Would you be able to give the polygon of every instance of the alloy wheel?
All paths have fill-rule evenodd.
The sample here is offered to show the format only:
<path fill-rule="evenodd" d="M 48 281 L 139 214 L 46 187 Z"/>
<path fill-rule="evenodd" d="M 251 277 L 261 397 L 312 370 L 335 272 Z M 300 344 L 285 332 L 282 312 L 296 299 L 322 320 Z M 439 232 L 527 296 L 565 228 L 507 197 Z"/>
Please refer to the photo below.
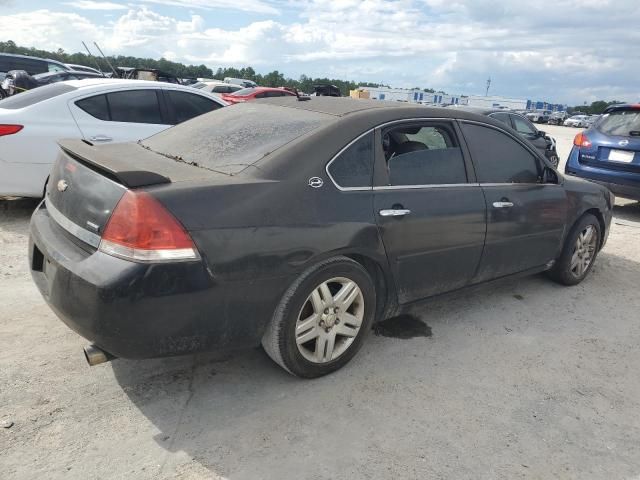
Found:
<path fill-rule="evenodd" d="M 597 229 L 592 225 L 588 225 L 581 231 L 576 240 L 570 266 L 570 270 L 573 276 L 577 278 L 582 277 L 589 267 L 594 257 L 597 244 Z"/>
<path fill-rule="evenodd" d="M 334 360 L 347 351 L 359 333 L 364 317 L 364 299 L 361 289 L 354 281 L 343 277 L 337 277 L 323 282 L 315 288 L 307 298 L 297 318 L 295 329 L 295 337 L 298 350 L 305 359 L 314 363 L 326 363 Z"/>

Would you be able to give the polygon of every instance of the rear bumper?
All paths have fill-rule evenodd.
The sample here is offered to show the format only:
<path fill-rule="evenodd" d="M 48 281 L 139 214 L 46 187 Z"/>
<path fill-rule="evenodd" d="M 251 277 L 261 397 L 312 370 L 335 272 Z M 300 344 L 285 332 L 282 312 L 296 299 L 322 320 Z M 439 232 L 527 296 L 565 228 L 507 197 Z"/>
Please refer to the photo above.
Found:
<path fill-rule="evenodd" d="M 20 162 L 12 163 L 6 162 L 0 159 L 0 195 L 30 197 L 39 198 L 43 196 L 45 184 L 50 172 L 52 165 L 49 163 L 26 163 Z"/>
<path fill-rule="evenodd" d="M 68 327 L 109 353 L 122 358 L 147 358 L 203 351 L 218 351 L 257 346 L 280 297 L 283 281 L 255 279 L 251 282 L 218 282 L 202 261 L 164 264 L 140 264 L 113 257 L 98 251 L 90 252 L 80 247 L 50 219 L 46 208 L 42 207 L 33 212 L 30 229 L 29 259 L 33 279 L 44 298 L 55 313 Z"/>
<path fill-rule="evenodd" d="M 640 201 L 640 174 L 629 172 L 617 171 L 581 164 L 578 159 L 578 150 L 574 147 L 571 152 L 565 167 L 565 174 L 575 176 L 589 180 L 607 187 L 614 194 L 621 197 Z"/>

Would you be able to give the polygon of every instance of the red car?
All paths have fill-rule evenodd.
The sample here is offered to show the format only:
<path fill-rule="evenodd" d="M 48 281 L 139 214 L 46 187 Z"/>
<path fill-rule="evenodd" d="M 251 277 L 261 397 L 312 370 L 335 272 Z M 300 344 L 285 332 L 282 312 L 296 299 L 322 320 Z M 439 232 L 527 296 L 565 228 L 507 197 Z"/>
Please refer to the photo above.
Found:
<path fill-rule="evenodd" d="M 250 87 L 252 88 L 247 88 L 228 94 L 221 94 L 222 99 L 231 104 L 240 103 L 257 99 L 264 98 L 288 96 L 296 96 L 293 92 L 282 88 L 260 87 Z"/>

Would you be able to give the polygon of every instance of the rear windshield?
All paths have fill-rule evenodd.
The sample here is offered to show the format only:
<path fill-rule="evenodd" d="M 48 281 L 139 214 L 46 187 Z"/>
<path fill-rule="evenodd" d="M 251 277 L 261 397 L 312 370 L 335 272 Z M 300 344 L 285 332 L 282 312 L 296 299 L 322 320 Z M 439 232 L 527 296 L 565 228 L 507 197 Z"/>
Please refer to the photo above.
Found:
<path fill-rule="evenodd" d="M 31 106 L 38 103 L 72 91 L 77 90 L 77 88 L 61 83 L 55 83 L 53 84 L 47 85 L 0 100 L 0 109 L 19 109 Z"/>
<path fill-rule="evenodd" d="M 246 103 L 220 109 L 175 126 L 140 142 L 145 147 L 155 152 L 208 169 L 230 174 L 238 173 L 289 142 L 330 122 L 334 117 L 330 115 L 303 110 L 251 103 Z"/>
<path fill-rule="evenodd" d="M 239 90 L 231 94 L 233 96 L 245 96 L 250 94 L 256 91 L 256 88 L 246 88 Z"/>
<path fill-rule="evenodd" d="M 621 110 L 602 115 L 601 119 L 597 125 L 597 129 L 601 132 L 607 135 L 624 136 L 640 136 L 640 110 L 634 109 L 636 110 Z"/>

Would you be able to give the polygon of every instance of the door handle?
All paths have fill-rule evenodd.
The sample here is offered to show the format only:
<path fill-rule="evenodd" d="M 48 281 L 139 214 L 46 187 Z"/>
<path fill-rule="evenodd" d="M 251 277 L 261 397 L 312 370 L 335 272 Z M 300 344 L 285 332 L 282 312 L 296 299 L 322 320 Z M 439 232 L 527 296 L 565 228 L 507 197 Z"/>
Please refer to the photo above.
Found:
<path fill-rule="evenodd" d="M 97 142 L 108 142 L 114 140 L 112 139 L 114 138 L 103 135 L 98 135 L 90 137 L 90 141 Z"/>
<path fill-rule="evenodd" d="M 496 208 L 510 208 L 514 206 L 514 205 L 512 202 L 508 201 L 499 201 L 497 202 L 493 202 L 493 207 Z"/>
<path fill-rule="evenodd" d="M 379 211 L 379 215 L 383 217 L 402 217 L 407 215 L 411 213 L 411 210 L 407 209 L 384 209 Z"/>

